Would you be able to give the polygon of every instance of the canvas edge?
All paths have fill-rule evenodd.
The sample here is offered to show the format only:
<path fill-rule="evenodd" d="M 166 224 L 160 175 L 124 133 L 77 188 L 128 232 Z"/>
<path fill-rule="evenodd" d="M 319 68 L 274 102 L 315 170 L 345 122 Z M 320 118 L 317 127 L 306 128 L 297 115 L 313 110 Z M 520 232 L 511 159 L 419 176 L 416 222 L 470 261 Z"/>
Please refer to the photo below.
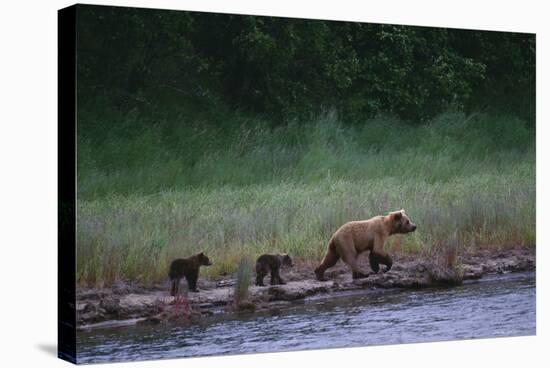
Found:
<path fill-rule="evenodd" d="M 77 364 L 76 343 L 76 310 L 75 306 L 76 290 L 76 194 L 76 20 L 77 4 L 58 10 L 58 160 L 58 325 L 58 358 Z"/>

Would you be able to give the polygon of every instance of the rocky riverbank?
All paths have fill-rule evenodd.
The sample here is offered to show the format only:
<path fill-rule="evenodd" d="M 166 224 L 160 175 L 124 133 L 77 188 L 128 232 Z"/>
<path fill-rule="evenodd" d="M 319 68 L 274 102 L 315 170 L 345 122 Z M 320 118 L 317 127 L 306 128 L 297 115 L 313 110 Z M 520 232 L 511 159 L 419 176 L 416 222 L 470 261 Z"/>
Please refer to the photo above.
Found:
<path fill-rule="evenodd" d="M 233 294 L 235 279 L 199 280 L 199 293 L 187 293 L 182 303 L 175 303 L 174 298 L 169 295 L 168 282 L 146 288 L 131 283 L 117 282 L 109 289 L 78 288 L 77 292 L 77 322 L 80 329 L 94 328 L 137 323 L 186 323 L 202 316 L 223 313 L 251 312 L 273 308 L 282 308 L 287 303 L 321 293 L 330 293 L 337 296 L 340 291 L 376 288 L 418 288 L 460 284 L 464 280 L 481 278 L 484 274 L 527 271 L 536 269 L 535 248 L 520 248 L 500 251 L 481 251 L 471 254 L 460 255 L 455 266 L 451 267 L 441 266 L 441 262 L 412 256 L 394 256 L 394 267 L 387 273 L 370 274 L 367 278 L 353 280 L 347 266 L 341 262 L 325 273 L 329 281 L 320 282 L 315 279 L 313 271 L 315 264 L 306 262 L 296 262 L 295 268 L 282 270 L 282 274 L 286 281 L 287 285 L 268 286 L 264 287 L 250 286 L 247 300 L 236 302 Z M 369 270 L 367 263 L 361 265 L 362 269 Z"/>

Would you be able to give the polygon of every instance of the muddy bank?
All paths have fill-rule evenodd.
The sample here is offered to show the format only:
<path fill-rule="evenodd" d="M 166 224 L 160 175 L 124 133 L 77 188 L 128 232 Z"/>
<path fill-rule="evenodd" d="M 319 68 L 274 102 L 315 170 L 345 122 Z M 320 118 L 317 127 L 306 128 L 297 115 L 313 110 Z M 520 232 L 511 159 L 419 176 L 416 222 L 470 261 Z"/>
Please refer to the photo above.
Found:
<path fill-rule="evenodd" d="M 294 268 L 282 270 L 282 275 L 287 280 L 287 285 L 268 286 L 264 287 L 250 286 L 248 300 L 236 304 L 233 295 L 235 279 L 225 278 L 215 280 L 199 280 L 199 293 L 188 293 L 184 302 L 176 304 L 168 292 L 168 282 L 147 288 L 128 283 L 118 282 L 108 289 L 78 289 L 77 294 L 77 321 L 79 328 L 93 328 L 138 323 L 184 323 L 195 320 L 201 316 L 222 313 L 249 312 L 274 308 L 283 308 L 286 303 L 320 293 L 332 293 L 336 296 L 341 291 L 375 288 L 420 288 L 444 285 L 458 285 L 464 280 L 481 278 L 485 274 L 535 270 L 535 248 L 498 251 L 483 251 L 459 256 L 458 266 L 451 269 L 439 265 L 442 263 L 429 260 L 420 260 L 416 257 L 394 256 L 394 267 L 387 273 L 370 274 L 367 278 L 353 280 L 347 267 L 341 262 L 326 272 L 328 281 L 322 282 L 315 280 L 313 270 L 316 264 L 303 262 L 297 264 Z M 366 262 L 361 264 L 362 270 L 371 270 Z"/>

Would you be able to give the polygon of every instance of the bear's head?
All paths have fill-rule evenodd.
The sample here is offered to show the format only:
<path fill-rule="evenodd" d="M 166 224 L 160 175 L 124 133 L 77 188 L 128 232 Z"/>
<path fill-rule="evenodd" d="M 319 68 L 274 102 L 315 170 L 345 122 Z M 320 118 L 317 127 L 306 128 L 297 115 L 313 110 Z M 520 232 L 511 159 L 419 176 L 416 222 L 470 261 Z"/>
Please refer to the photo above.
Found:
<path fill-rule="evenodd" d="M 204 266 L 208 266 L 212 265 L 211 261 L 209 259 L 204 253 L 205 252 L 202 252 L 198 254 L 198 260 L 200 265 Z"/>
<path fill-rule="evenodd" d="M 403 209 L 398 211 L 390 212 L 388 216 L 389 216 L 391 224 L 391 234 L 405 233 L 414 232 L 417 227 L 409 218 Z"/>
<path fill-rule="evenodd" d="M 293 267 L 292 259 L 291 258 L 287 253 L 282 253 L 284 254 L 280 254 L 279 256 L 281 260 L 281 264 L 282 266 Z"/>

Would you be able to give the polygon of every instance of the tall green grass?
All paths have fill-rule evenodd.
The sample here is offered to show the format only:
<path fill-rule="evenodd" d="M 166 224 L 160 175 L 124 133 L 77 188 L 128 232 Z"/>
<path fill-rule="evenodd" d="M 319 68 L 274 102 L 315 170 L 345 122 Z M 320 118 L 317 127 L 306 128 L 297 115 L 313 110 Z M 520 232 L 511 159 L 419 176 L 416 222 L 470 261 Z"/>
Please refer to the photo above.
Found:
<path fill-rule="evenodd" d="M 413 235 L 392 237 L 387 246 L 394 252 L 423 252 L 451 240 L 465 250 L 512 245 L 533 245 L 535 241 L 535 154 L 534 131 L 522 121 L 509 116 L 445 114 L 422 126 L 411 126 L 390 118 L 379 118 L 352 125 L 340 121 L 332 112 L 306 123 L 292 123 L 275 127 L 265 122 L 234 116 L 214 125 L 202 120 L 161 122 L 157 125 L 135 119 L 109 122 L 116 128 L 97 130 L 97 134 L 80 133 L 78 143 L 78 192 L 77 269 L 79 283 L 107 284 L 120 277 L 148 283 L 164 279 L 169 262 L 174 258 L 187 256 L 202 250 L 213 260 L 214 266 L 204 269 L 206 276 L 233 274 L 243 254 L 252 258 L 265 252 L 285 251 L 298 258 L 321 258 L 332 233 L 346 221 L 366 218 L 404 207 L 419 227 Z"/>
<path fill-rule="evenodd" d="M 235 275 L 235 282 L 233 299 L 234 303 L 237 308 L 243 302 L 247 302 L 249 295 L 249 290 L 251 275 L 251 270 L 252 268 L 250 258 L 244 255 L 239 261 Z"/>

